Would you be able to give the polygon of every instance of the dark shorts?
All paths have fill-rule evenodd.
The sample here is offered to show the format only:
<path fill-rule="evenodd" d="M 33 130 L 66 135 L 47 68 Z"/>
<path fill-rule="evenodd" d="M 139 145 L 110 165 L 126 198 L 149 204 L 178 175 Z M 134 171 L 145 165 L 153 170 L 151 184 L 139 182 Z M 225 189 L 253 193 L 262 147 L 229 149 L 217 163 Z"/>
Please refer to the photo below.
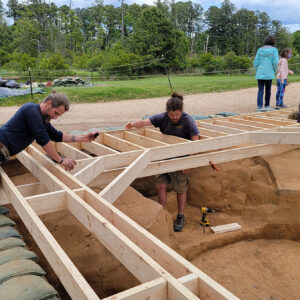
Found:
<path fill-rule="evenodd" d="M 183 193 L 187 192 L 188 184 L 188 174 L 183 173 L 181 170 L 175 172 L 167 173 L 159 175 L 156 178 L 156 183 L 159 184 L 169 184 L 173 185 L 174 189 L 176 192 L 177 193 Z"/>

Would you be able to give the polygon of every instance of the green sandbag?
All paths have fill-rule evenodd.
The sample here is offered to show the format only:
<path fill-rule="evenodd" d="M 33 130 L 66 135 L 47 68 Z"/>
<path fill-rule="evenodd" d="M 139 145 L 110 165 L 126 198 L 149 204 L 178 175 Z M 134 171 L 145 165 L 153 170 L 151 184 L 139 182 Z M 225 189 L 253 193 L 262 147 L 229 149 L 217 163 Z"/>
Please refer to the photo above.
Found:
<path fill-rule="evenodd" d="M 0 240 L 0 251 L 16 247 L 24 247 L 25 245 L 25 244 L 22 239 L 13 237 L 8 237 L 10 238 L 7 238 Z"/>
<path fill-rule="evenodd" d="M 8 208 L 1 206 L 0 207 L 0 214 L 3 215 L 10 213 L 10 210 Z"/>
<path fill-rule="evenodd" d="M 16 277 L 9 280 L 0 285 L 0 299 L 3 300 L 46 300 L 44 299 L 50 300 L 59 299 L 56 297 L 57 293 L 56 291 L 46 280 L 39 276 L 29 275 L 24 276 Z"/>
<path fill-rule="evenodd" d="M 9 249 L 1 251 L 0 252 L 0 266 L 6 263 L 14 260 L 25 259 L 37 260 L 38 259 L 37 255 L 33 252 L 28 250 L 23 247 L 18 247 Z"/>
<path fill-rule="evenodd" d="M 14 221 L 13 221 L 9 218 L 4 215 L 1 215 L 0 213 L 0 226 L 14 226 L 16 225 Z"/>
<path fill-rule="evenodd" d="M 9 226 L 4 226 L 0 227 L 0 240 L 3 239 L 10 237 L 22 238 L 22 237 L 18 231 L 13 228 Z"/>
<path fill-rule="evenodd" d="M 31 260 L 23 259 L 19 259 L 21 260 L 17 260 L 11 261 L 0 266 L 0 284 L 14 277 L 25 275 L 44 275 L 46 274 L 44 270 L 36 263 Z"/>

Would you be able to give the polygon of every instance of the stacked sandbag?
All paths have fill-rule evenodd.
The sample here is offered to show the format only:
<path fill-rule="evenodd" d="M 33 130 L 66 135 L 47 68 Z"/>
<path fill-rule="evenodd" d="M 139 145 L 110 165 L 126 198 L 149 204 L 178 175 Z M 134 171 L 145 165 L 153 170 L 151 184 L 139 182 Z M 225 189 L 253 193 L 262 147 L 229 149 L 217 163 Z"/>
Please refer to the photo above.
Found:
<path fill-rule="evenodd" d="M 10 211 L 5 207 L 0 207 L 0 300 L 58 300 L 58 292 L 44 279 L 45 271 L 35 262 L 38 258 L 35 253 L 25 248 L 25 245 L 19 232 L 13 228 L 16 224 L 9 218 L 5 215 Z"/>

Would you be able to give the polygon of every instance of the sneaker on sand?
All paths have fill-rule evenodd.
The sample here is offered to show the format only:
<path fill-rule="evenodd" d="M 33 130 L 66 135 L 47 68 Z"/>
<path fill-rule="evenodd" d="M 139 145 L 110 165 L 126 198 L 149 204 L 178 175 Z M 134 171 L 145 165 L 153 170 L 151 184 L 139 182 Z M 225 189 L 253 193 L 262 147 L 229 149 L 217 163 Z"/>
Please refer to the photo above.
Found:
<path fill-rule="evenodd" d="M 174 223 L 174 230 L 175 232 L 179 232 L 182 231 L 183 228 L 185 224 L 185 220 L 184 215 L 177 215 L 177 218 Z"/>
<path fill-rule="evenodd" d="M 282 104 L 278 106 L 280 106 L 280 108 L 287 108 L 289 107 L 284 104 Z"/>

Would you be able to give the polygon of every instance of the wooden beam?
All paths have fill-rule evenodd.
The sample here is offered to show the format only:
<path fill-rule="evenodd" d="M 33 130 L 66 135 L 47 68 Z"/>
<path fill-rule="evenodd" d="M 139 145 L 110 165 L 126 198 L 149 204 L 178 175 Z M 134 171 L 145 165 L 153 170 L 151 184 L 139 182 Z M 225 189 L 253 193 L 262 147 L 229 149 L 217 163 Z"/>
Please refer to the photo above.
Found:
<path fill-rule="evenodd" d="M 41 194 L 49 192 L 45 186 L 39 182 L 35 182 L 33 183 L 32 183 L 21 185 L 16 186 L 16 187 L 24 197 L 32 196 L 33 195 L 37 194 Z"/>
<path fill-rule="evenodd" d="M 226 133 L 224 133 L 217 131 L 209 129 L 205 129 L 205 128 L 198 127 L 200 133 L 200 137 L 203 133 L 206 136 L 212 137 L 216 137 L 225 136 L 228 134 Z"/>
<path fill-rule="evenodd" d="M 77 159 L 90 158 L 91 156 L 71 146 L 66 143 L 57 143 L 57 151 L 62 154 L 66 157 L 77 160 Z"/>
<path fill-rule="evenodd" d="M 33 157 L 40 163 L 42 164 L 49 170 L 59 179 L 62 181 L 72 189 L 81 188 L 80 181 L 75 182 L 73 178 L 72 179 L 66 174 L 70 174 L 59 164 L 54 163 L 50 158 L 45 155 L 41 155 L 41 152 L 36 148 L 30 145 L 27 149 L 28 149 L 28 153 Z M 60 185 L 58 185 L 54 181 L 53 185 L 57 186 L 56 190 L 61 190 Z M 47 181 L 48 175 L 47 177 L 46 175 L 46 183 Z M 23 162 L 26 164 L 27 160 Z M 50 191 L 54 191 L 56 189 L 52 190 L 54 189 L 50 190 Z M 43 181 L 40 179 L 41 182 L 45 182 Z M 21 152 L 22 153 L 26 151 Z M 34 155 L 37 154 L 39 155 Z"/>
<path fill-rule="evenodd" d="M 246 121 L 247 120 L 256 121 L 269 124 L 277 125 L 281 126 L 285 125 L 289 125 L 290 124 L 294 122 L 292 122 L 279 120 L 277 119 L 273 119 L 269 117 L 269 118 L 260 117 L 250 116 L 245 116 Z"/>
<path fill-rule="evenodd" d="M 250 143 L 255 144 L 263 143 L 270 144 L 282 144 L 299 145 L 300 143 L 300 132 L 251 132 L 250 135 Z"/>
<path fill-rule="evenodd" d="M 209 152 L 211 153 L 197 155 L 181 158 L 153 163 L 150 163 L 148 166 L 138 177 L 145 177 L 163 173 L 167 173 L 190 168 L 194 168 L 202 166 L 208 165 L 211 159 L 214 163 L 219 163 L 232 161 L 242 159 L 258 156 L 263 156 L 263 155 L 279 153 L 297 148 L 289 145 L 281 145 L 280 147 L 277 145 L 257 145 L 255 146 L 250 146 L 215 152 Z"/>
<path fill-rule="evenodd" d="M 124 134 L 125 136 L 125 140 L 126 140 L 133 143 L 138 145 L 144 148 L 151 148 L 156 147 L 169 145 L 167 143 L 155 140 L 155 139 L 150 138 L 140 135 L 127 131 L 126 130 Z"/>
<path fill-rule="evenodd" d="M 241 124 L 228 121 L 218 120 L 217 119 L 213 121 L 213 124 L 221 125 L 224 126 L 239 129 L 248 131 L 252 131 L 263 130 L 261 129 L 263 128 L 250 125 Z"/>
<path fill-rule="evenodd" d="M 102 299 L 105 300 L 127 300 L 148 299 L 163 300 L 170 299 L 169 297 L 168 299 L 167 288 L 167 283 L 165 279 L 163 278 L 159 278 L 148 282 L 147 282 L 143 284 L 119 293 L 109 297 Z"/>
<path fill-rule="evenodd" d="M 224 126 L 210 123 L 198 122 L 197 125 L 200 131 L 204 130 L 201 128 L 217 131 L 222 133 L 235 134 L 241 133 L 246 131 L 234 128 Z"/>
<path fill-rule="evenodd" d="M 73 175 L 76 178 L 86 185 L 92 181 L 93 179 L 101 174 L 104 168 L 103 165 L 103 157 L 99 157 L 93 161 L 82 169 Z"/>
<path fill-rule="evenodd" d="M 250 125 L 252 126 L 264 128 L 273 128 L 278 126 L 279 125 L 265 123 L 261 122 L 247 120 L 242 118 L 243 117 L 238 118 L 236 117 L 234 118 L 229 118 L 230 122 L 234 122 L 234 123 Z"/>
<path fill-rule="evenodd" d="M 142 154 L 133 162 L 127 167 L 125 169 L 121 174 L 104 189 L 99 193 L 99 196 L 102 197 L 112 204 L 117 199 L 133 181 L 145 168 L 151 160 L 151 153 L 149 149 Z"/>
<path fill-rule="evenodd" d="M 154 130 L 149 128 L 145 128 L 145 137 L 147 137 L 153 139 L 169 144 L 174 144 L 187 142 L 190 140 L 188 140 L 171 135 L 162 134 L 160 131 Z"/>
<path fill-rule="evenodd" d="M 143 150 L 144 148 L 127 141 L 124 140 L 115 136 L 105 133 L 103 135 L 103 141 L 104 145 L 117 150 L 121 152 L 131 151 L 136 150 Z"/>
<path fill-rule="evenodd" d="M 28 202 L 33 210 L 39 215 L 40 215 L 57 211 L 62 210 L 67 208 L 66 197 L 66 192 L 62 190 L 63 191 L 58 191 L 37 195 L 24 198 L 28 201 Z"/>
<path fill-rule="evenodd" d="M 244 147 L 221 151 L 191 156 L 189 157 L 174 159 L 165 161 L 161 161 L 149 163 L 148 167 L 144 168 L 146 169 L 140 173 L 137 178 L 151 176 L 163 173 L 173 172 L 187 168 L 194 168 L 208 165 L 210 160 L 214 162 L 219 163 L 231 161 L 263 155 L 280 153 L 291 150 L 296 149 L 297 147 L 286 145 L 277 146 L 273 145 L 267 145 L 263 144 L 265 145 L 260 145 Z M 123 168 L 112 170 L 104 171 L 100 178 L 95 178 L 91 183 L 90 181 L 89 187 L 95 187 L 107 184 L 116 173 L 120 172 L 120 170 L 125 170 Z"/>
<path fill-rule="evenodd" d="M 82 149 L 86 150 L 98 156 L 100 156 L 112 154 L 119 153 L 119 152 L 106 146 L 94 141 L 90 142 L 82 142 L 81 145 Z"/>
<path fill-rule="evenodd" d="M 18 214 L 29 231 L 46 258 L 71 297 L 79 300 L 84 299 L 88 300 L 93 299 L 99 299 L 93 290 L 82 276 L 78 270 L 57 242 L 36 214 L 21 194 L 16 188 L 0 166 L 1 181 L 4 189 Z"/>
<path fill-rule="evenodd" d="M 178 279 L 181 283 L 185 286 L 196 295 L 200 296 L 199 295 L 199 276 L 193 273 L 184 276 Z"/>

